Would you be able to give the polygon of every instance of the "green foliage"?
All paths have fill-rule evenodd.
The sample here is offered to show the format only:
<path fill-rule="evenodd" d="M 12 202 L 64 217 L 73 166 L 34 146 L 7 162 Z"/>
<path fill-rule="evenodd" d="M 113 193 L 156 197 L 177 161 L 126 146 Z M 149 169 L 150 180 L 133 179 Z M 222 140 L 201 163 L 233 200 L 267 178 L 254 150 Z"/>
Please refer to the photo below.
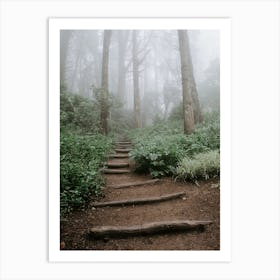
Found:
<path fill-rule="evenodd" d="M 177 178 L 186 181 L 186 180 L 195 181 L 198 179 L 208 179 L 212 177 L 218 176 L 220 173 L 220 155 L 218 150 L 213 150 L 208 152 L 195 155 L 192 159 L 188 157 L 183 158 L 179 163 L 177 169 L 176 167 L 176 172 Z"/>
<path fill-rule="evenodd" d="M 185 135 L 176 135 L 174 136 L 167 136 L 163 138 L 162 136 L 156 136 L 151 139 L 146 138 L 139 142 L 135 144 L 135 146 L 130 154 L 136 163 L 136 169 L 140 172 L 150 173 L 154 177 L 160 177 L 166 175 L 170 175 L 174 172 L 176 165 L 177 161 L 184 155 L 184 149 Z"/>
<path fill-rule="evenodd" d="M 83 136 L 75 134 L 62 132 L 60 136 L 60 193 L 61 213 L 62 215 L 82 206 L 89 198 L 93 194 L 98 195 L 104 182 L 100 173 L 99 170 L 103 163 L 105 156 L 112 147 L 112 140 L 109 138 L 102 135 L 87 136 Z"/>
<path fill-rule="evenodd" d="M 204 115 L 204 120 L 201 124 L 197 125 L 195 130 L 192 134 L 187 136 L 183 134 L 183 122 L 174 121 L 162 122 L 155 126 L 134 130 L 128 135 L 134 143 L 134 147 L 130 155 L 135 160 L 136 166 L 136 170 L 140 172 L 150 173 L 154 177 L 158 177 L 175 174 L 177 164 L 185 157 L 192 159 L 198 154 L 208 152 L 212 150 L 219 150 L 220 144 L 220 137 L 219 114 L 215 113 Z"/>
<path fill-rule="evenodd" d="M 68 93 L 62 88 L 60 96 L 60 122 L 62 130 L 69 130 L 74 131 L 80 134 L 84 134 L 88 133 L 90 134 L 99 132 L 99 113 L 98 104 L 92 100 L 81 96 Z"/>

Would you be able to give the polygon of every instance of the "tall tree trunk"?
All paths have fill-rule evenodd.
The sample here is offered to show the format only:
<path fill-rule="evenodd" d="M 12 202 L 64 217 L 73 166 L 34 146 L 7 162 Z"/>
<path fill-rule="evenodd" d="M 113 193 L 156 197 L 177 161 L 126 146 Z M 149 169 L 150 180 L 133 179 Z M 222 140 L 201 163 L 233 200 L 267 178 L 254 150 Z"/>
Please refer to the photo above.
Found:
<path fill-rule="evenodd" d="M 181 36 L 185 37 L 184 42 L 185 40 L 185 46 L 188 64 L 188 68 L 189 68 L 188 72 L 189 78 L 188 76 L 188 81 L 191 95 L 193 111 L 194 118 L 194 122 L 195 124 L 201 122 L 202 120 L 202 116 L 200 104 L 196 85 L 193 72 L 193 67 L 190 50 L 188 35 L 187 31 L 180 30 L 179 29 L 178 34 L 181 32 L 184 34 Z"/>
<path fill-rule="evenodd" d="M 133 75 L 134 95 L 134 105 L 135 123 L 137 128 L 138 128 L 142 127 L 141 112 L 140 94 L 139 91 L 139 62 L 138 58 L 137 41 L 137 31 L 135 30 L 133 30 L 133 46 L 132 50 L 133 54 Z"/>
<path fill-rule="evenodd" d="M 101 132 L 106 135 L 108 134 L 108 128 L 109 108 L 109 102 L 108 81 L 108 76 L 109 56 L 109 51 L 111 35 L 112 30 L 104 30 L 103 51 L 102 65 L 101 86 L 101 112 L 100 116 L 101 126 Z"/>
<path fill-rule="evenodd" d="M 124 31 L 120 30 L 118 33 L 118 58 L 118 88 L 117 95 L 122 103 L 125 99 L 125 86 L 126 88 L 125 81 L 126 76 L 125 65 L 125 54 L 127 37 L 125 33 L 128 31 Z"/>
<path fill-rule="evenodd" d="M 183 30 L 178 30 L 179 48 L 180 52 L 181 66 L 182 88 L 183 96 L 183 104 L 184 126 L 184 130 L 185 134 L 191 134 L 194 129 L 194 117 L 192 97 L 192 81 L 191 79 L 192 75 L 192 71 L 190 53 L 187 31 Z"/>
<path fill-rule="evenodd" d="M 60 33 L 60 84 L 66 86 L 66 79 L 65 75 L 66 71 L 66 64 L 69 46 L 70 40 L 72 35 L 72 31 L 68 30 L 61 30 Z"/>
<path fill-rule="evenodd" d="M 201 108 L 199 100 L 198 95 L 196 84 L 193 73 L 193 67 L 191 59 L 191 55 L 190 58 L 190 62 L 191 72 L 190 70 L 191 76 L 191 93 L 193 104 L 194 120 L 195 124 L 198 123 L 202 122 L 203 118 L 202 117 Z"/>

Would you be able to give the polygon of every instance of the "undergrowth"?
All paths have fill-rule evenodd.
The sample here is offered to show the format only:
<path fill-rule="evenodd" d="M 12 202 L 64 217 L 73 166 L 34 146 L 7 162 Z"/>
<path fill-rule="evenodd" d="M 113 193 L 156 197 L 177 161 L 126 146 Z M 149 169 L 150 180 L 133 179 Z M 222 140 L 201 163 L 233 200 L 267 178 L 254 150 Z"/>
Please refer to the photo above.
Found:
<path fill-rule="evenodd" d="M 186 157 L 181 160 L 178 165 L 176 169 L 176 179 L 195 181 L 199 179 L 208 179 L 220 175 L 220 154 L 218 150 L 214 150 L 205 153 L 201 153 L 196 155 L 192 158 Z"/>
<path fill-rule="evenodd" d="M 100 195 L 101 187 L 104 185 L 104 181 L 99 171 L 100 168 L 103 164 L 105 158 L 112 146 L 112 142 L 109 138 L 102 135 L 84 136 L 68 133 L 61 133 L 60 142 L 60 204 L 61 214 L 63 215 L 75 209 L 82 207 L 88 200 L 91 195 Z"/>
<path fill-rule="evenodd" d="M 190 135 L 186 136 L 183 132 L 183 122 L 181 121 L 172 120 L 160 123 L 154 126 L 141 129 L 132 130 L 129 135 L 135 146 L 129 155 L 134 159 L 136 166 L 136 171 L 152 174 L 153 177 L 160 177 L 168 175 L 176 175 L 176 169 L 179 162 L 186 157 L 190 159 L 194 158 L 197 154 L 206 153 L 215 150 L 219 150 L 220 146 L 220 135 L 219 114 L 215 113 L 204 115 L 204 121 L 195 127 L 195 131 Z"/>
<path fill-rule="evenodd" d="M 68 93 L 62 87 L 60 98 L 60 188 L 60 211 L 62 216 L 76 209 L 83 207 L 89 199 L 91 195 L 99 195 L 104 184 L 104 180 L 99 171 L 104 162 L 106 156 L 112 148 L 113 142 L 111 137 L 104 136 L 99 133 L 99 114 L 95 103 L 91 99 Z"/>

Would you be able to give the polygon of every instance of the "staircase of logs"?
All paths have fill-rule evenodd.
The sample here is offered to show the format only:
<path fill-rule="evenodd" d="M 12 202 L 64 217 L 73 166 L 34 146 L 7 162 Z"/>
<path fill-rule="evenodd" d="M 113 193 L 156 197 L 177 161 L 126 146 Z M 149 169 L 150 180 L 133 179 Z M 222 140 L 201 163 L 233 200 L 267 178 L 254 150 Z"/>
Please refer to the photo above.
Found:
<path fill-rule="evenodd" d="M 135 224 L 127 226 L 118 227 L 109 225 L 96 227 L 92 227 L 89 232 L 89 237 L 95 239 L 114 237 L 128 237 L 138 235 L 146 235 L 187 231 L 194 230 L 203 231 L 205 226 L 211 224 L 213 221 L 187 220 L 164 220 L 164 216 L 162 221 L 155 221 L 151 223 Z M 105 174 L 124 174 L 134 172 L 129 160 L 129 153 L 132 149 L 132 142 L 126 139 L 121 141 L 116 142 L 115 153 L 109 155 L 105 167 L 101 170 Z M 145 204 L 149 205 L 155 203 L 159 203 L 170 200 L 179 199 L 185 196 L 185 192 L 174 192 L 169 194 L 153 197 L 148 197 L 116 201 L 108 201 L 96 202 L 92 205 L 96 208 L 101 207 L 108 207 L 132 205 L 136 207 L 141 204 Z M 160 183 L 160 179 L 150 179 L 143 181 L 137 181 L 133 182 L 107 185 L 106 188 L 120 189 L 133 188 L 133 187 L 142 186 L 149 188 L 150 184 L 156 184 Z"/>

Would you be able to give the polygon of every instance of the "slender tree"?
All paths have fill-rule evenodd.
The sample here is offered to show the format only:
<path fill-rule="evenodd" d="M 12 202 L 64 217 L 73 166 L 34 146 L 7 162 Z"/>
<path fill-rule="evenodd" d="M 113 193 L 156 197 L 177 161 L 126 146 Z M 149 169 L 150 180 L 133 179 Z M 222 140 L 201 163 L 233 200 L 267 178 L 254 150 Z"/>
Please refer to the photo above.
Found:
<path fill-rule="evenodd" d="M 191 134 L 194 129 L 194 125 L 195 123 L 194 118 L 194 114 L 192 98 L 192 88 L 193 84 L 191 79 L 192 75 L 191 59 L 190 54 L 189 44 L 187 31 L 183 30 L 178 30 L 179 47 L 181 63 L 181 74 L 182 82 L 183 104 L 184 126 L 184 134 Z"/>
<path fill-rule="evenodd" d="M 61 30 L 60 33 L 60 84 L 62 85 L 66 85 L 66 79 L 65 75 L 66 71 L 66 64 L 69 47 L 70 40 L 72 35 L 72 31 L 70 30 Z"/>
<path fill-rule="evenodd" d="M 101 86 L 101 109 L 100 120 L 101 132 L 106 135 L 108 134 L 108 128 L 109 108 L 109 102 L 108 81 L 108 76 L 109 56 L 109 51 L 111 36 L 111 30 L 104 30 L 103 49 L 102 65 Z"/>
<path fill-rule="evenodd" d="M 117 95 L 122 103 L 125 99 L 126 77 L 126 71 L 125 58 L 127 46 L 129 31 L 121 30 L 119 30 L 118 33 L 118 86 Z"/>
<path fill-rule="evenodd" d="M 137 31 L 133 29 L 132 38 L 132 47 L 133 67 L 133 77 L 134 97 L 134 105 L 135 123 L 137 128 L 138 128 L 142 127 L 141 110 L 140 96 L 139 89 L 139 64 L 137 42 Z"/>

